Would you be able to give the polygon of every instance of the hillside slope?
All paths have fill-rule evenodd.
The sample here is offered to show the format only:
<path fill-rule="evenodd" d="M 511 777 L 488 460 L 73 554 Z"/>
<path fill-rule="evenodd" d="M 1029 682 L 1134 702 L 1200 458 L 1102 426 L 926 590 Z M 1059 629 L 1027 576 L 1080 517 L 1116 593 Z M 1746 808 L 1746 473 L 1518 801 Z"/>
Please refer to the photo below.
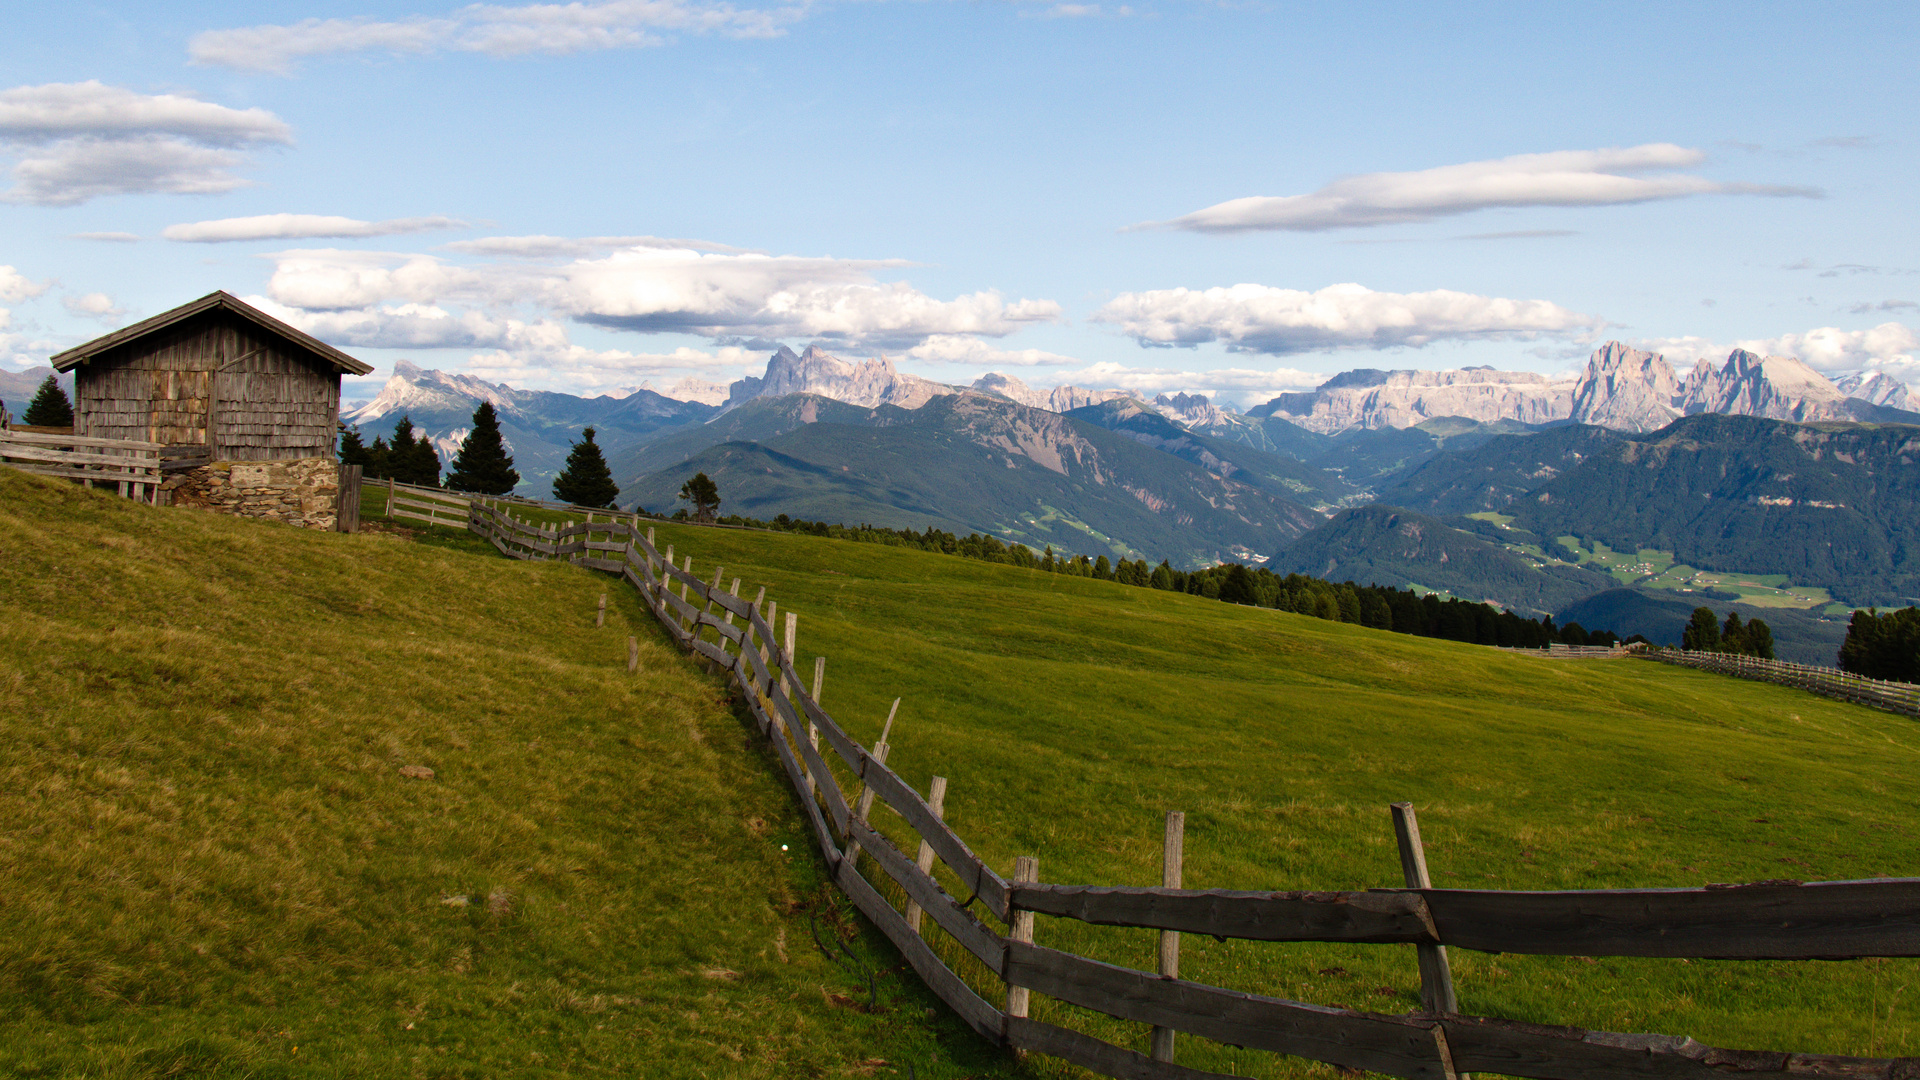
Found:
<path fill-rule="evenodd" d="M 1804 424 L 1741 416 L 1701 415 L 1684 418 L 1648 435 L 1627 435 L 1590 427 L 1570 427 L 1522 437 L 1502 437 L 1465 452 L 1442 454 L 1382 493 L 1383 500 L 1440 516 L 1497 510 L 1514 516 L 1516 525 L 1543 537 L 1571 535 L 1628 551 L 1651 548 L 1673 551 L 1677 560 L 1708 569 L 1787 575 L 1797 585 L 1829 588 L 1837 598 L 1859 605 L 1899 603 L 1920 593 L 1920 427 L 1836 423 Z"/>
<path fill-rule="evenodd" d="M 977 393 L 941 396 L 912 411 L 876 409 L 870 425 L 812 422 L 760 443 L 716 446 L 636 480 L 620 496 L 656 510 L 673 508 L 680 484 L 700 470 L 718 482 L 725 512 L 770 518 L 780 513 L 811 520 L 986 532 L 1039 549 L 1047 545 L 1075 553 L 1147 556 L 1189 566 L 1277 551 L 1324 519 L 1296 501 L 1090 424 Z"/>
<path fill-rule="evenodd" d="M 880 978 L 877 1015 L 864 1013 L 865 982 L 822 958 L 809 935 L 857 926 L 825 889 L 798 810 L 763 742 L 659 635 L 635 596 L 584 569 L 420 546 L 386 535 L 322 535 L 182 510 L 154 509 L 0 467 L 0 875 L 0 1075 L 133 1077 L 738 1076 L 852 1075 L 881 1059 L 915 1064 L 919 1076 L 1001 1075 L 1009 1066 L 949 1018 L 926 1019 L 932 996 L 895 971 Z M 850 945 L 876 970 L 895 962 L 873 936 L 853 935 Z M 641 639 L 641 673 L 625 673 L 628 634 Z M 612 603 L 606 628 L 592 626 L 602 590 Z M 403 776 L 407 765 L 431 767 L 431 780 Z"/>
<path fill-rule="evenodd" d="M 1910 719 L 1771 686 L 1639 661 L 1554 661 L 1109 583 L 849 541 L 666 524 L 659 539 L 771 596 L 799 617 L 799 660 L 827 656 L 827 706 L 858 740 L 872 742 L 898 696 L 890 764 L 922 791 L 934 774 L 950 778 L 946 815 L 969 844 L 996 868 L 1031 853 L 1046 882 L 1140 884 L 1158 881 L 1163 813 L 1186 811 L 1187 887 L 1258 889 L 1372 888 L 1401 881 L 1386 804 L 1416 803 L 1438 885 L 1533 889 L 1678 886 L 1787 877 L 1810 880 L 1909 875 L 1919 868 L 1909 837 L 1920 824 L 1920 731 Z M 1920 961 L 1814 964 L 1490 956 L 1455 950 L 1453 968 L 1464 1011 L 1613 1030 L 1687 1034 L 1711 1045 L 1889 1055 L 1920 1049 L 1920 1002 L 1890 992 L 1920 975 Z M 1183 939 L 1182 976 L 1237 989 L 1399 1013 L 1416 1007 L 1417 968 L 1410 948 L 1222 942 L 1191 935 Z M 1040 943 L 1152 970 L 1154 936 L 1042 919 Z M 1182 1036 L 1180 1064 L 1246 1076 L 1315 1076 L 1307 1067 Z M 1145 1028 L 1111 1023 L 1099 1033 L 1144 1050 Z M 1036 1017 L 1066 1017 L 1068 1010 L 1036 995 Z"/>
<path fill-rule="evenodd" d="M 1417 585 L 1474 601 L 1488 601 L 1532 618 L 1546 614 L 1615 584 L 1610 577 L 1575 567 L 1546 565 L 1519 555 L 1498 544 L 1428 516 L 1388 506 L 1374 505 L 1337 513 L 1332 520 L 1297 541 L 1270 564 L 1276 573 L 1295 572 L 1325 579 L 1402 587 Z M 1592 629 L 1611 628 L 1611 624 L 1594 623 Z"/>

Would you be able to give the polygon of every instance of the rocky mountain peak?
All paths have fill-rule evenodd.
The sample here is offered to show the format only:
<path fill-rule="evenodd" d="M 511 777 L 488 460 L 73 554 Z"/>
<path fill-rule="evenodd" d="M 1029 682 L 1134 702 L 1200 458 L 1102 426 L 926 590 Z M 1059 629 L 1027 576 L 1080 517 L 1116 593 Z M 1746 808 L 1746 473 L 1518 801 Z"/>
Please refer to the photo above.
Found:
<path fill-rule="evenodd" d="M 1619 341 L 1610 341 L 1594 352 L 1573 394 L 1569 417 L 1576 422 L 1635 432 L 1655 431 L 1683 415 L 1684 392 L 1670 364 L 1660 354 L 1634 349 Z"/>

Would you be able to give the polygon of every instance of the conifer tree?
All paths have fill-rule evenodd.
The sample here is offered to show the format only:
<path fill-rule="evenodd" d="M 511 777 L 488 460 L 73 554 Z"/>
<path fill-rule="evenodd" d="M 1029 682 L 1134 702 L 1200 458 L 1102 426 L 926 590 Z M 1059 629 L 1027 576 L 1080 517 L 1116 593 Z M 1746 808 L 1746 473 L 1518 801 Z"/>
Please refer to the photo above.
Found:
<path fill-rule="evenodd" d="M 391 450 L 384 438 L 377 436 L 371 446 L 366 449 L 366 460 L 362 476 L 381 479 L 392 477 L 392 457 Z"/>
<path fill-rule="evenodd" d="M 553 481 L 552 490 L 556 499 L 579 506 L 612 509 L 619 490 L 601 451 L 595 442 L 595 428 L 588 427 L 583 430 L 583 440 L 573 444 L 563 470 Z"/>
<path fill-rule="evenodd" d="M 361 465 L 363 478 L 373 476 L 369 451 L 362 441 L 362 435 L 357 426 L 343 430 L 340 437 L 339 460 L 343 465 Z"/>
<path fill-rule="evenodd" d="M 1775 659 L 1775 644 L 1769 625 L 1760 619 L 1752 619 L 1746 625 L 1746 636 L 1749 654 L 1764 659 Z"/>
<path fill-rule="evenodd" d="M 1682 649 L 1692 651 L 1718 651 L 1721 643 L 1720 625 L 1710 608 L 1700 607 L 1695 609 L 1689 622 L 1683 630 L 1681 645 Z"/>
<path fill-rule="evenodd" d="M 510 493 L 520 480 L 512 457 L 506 453 L 495 409 L 491 403 L 483 401 L 473 413 L 471 431 L 462 442 L 444 482 L 449 490 L 498 495 Z"/>
<path fill-rule="evenodd" d="M 693 520 L 704 522 L 713 522 L 721 502 L 715 482 L 701 471 L 684 483 L 678 494 L 678 498 L 693 503 Z"/>
<path fill-rule="evenodd" d="M 386 475 L 401 483 L 433 487 L 439 486 L 440 461 L 430 438 L 423 433 L 416 437 L 415 428 L 408 416 L 403 415 L 396 425 L 392 442 L 387 448 L 386 463 Z"/>
<path fill-rule="evenodd" d="M 1738 655 L 1747 655 L 1751 653 L 1747 628 L 1736 611 L 1730 611 L 1722 628 L 1721 635 L 1721 651 Z"/>
<path fill-rule="evenodd" d="M 64 427 L 71 428 L 74 423 L 72 404 L 54 376 L 50 374 L 40 386 L 20 422 L 28 426 Z"/>

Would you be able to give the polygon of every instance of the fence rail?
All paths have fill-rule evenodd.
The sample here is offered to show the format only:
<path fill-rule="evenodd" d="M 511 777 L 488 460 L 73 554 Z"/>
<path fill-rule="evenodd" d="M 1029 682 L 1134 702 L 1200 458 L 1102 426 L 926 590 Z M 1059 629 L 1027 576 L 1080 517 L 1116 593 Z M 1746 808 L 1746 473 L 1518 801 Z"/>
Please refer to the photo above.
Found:
<path fill-rule="evenodd" d="M 793 663 L 794 613 L 787 613 L 785 644 L 778 638 L 775 602 L 744 601 L 716 570 L 708 583 L 630 520 L 539 526 L 475 500 L 468 503 L 468 527 L 514 559 L 566 559 L 624 577 L 678 645 L 729 673 L 791 782 L 834 881 L 960 1019 L 995 1044 L 1057 1057 L 1112 1077 L 1181 1080 L 1220 1076 L 1172 1063 L 1172 1032 L 1416 1080 L 1455 1080 L 1476 1070 L 1541 1080 L 1725 1080 L 1726 1074 L 1780 1074 L 1854 1080 L 1907 1080 L 1920 1073 L 1920 1059 L 1877 1059 L 1712 1048 L 1682 1037 L 1586 1031 L 1434 1010 L 1391 1016 L 1265 997 L 1095 961 L 1032 942 L 1032 912 L 1094 923 L 1268 941 L 1340 941 L 1556 954 L 1785 959 L 1920 955 L 1920 878 L 1818 883 L 1782 881 L 1688 889 L 1525 892 L 1420 888 L 1277 893 L 1045 884 L 999 876 L 943 821 L 943 813 L 886 766 L 886 735 L 870 750 L 851 738 L 818 703 Z M 1155 1028 L 1153 1057 L 1025 1015 L 1028 991 Z M 1006 1007 L 997 1006 L 944 962 L 922 933 L 919 911 L 1007 987 Z M 929 853 L 916 860 L 867 822 L 875 797 L 900 815 Z M 899 912 L 858 868 L 862 854 L 906 896 L 910 912 Z M 967 898 L 955 898 L 929 870 L 935 857 L 953 872 Z M 850 800 L 827 755 L 841 762 L 858 789 Z M 973 913 L 976 900 L 1004 931 Z"/>
<path fill-rule="evenodd" d="M 38 474 L 86 481 L 91 486 L 103 483 L 116 485 L 120 495 L 151 503 L 159 502 L 162 444 L 157 443 L 32 432 L 12 429 L 0 430 L 0 461 L 17 469 Z"/>
<path fill-rule="evenodd" d="M 1877 680 L 1837 669 L 1724 653 L 1669 649 L 1646 649 L 1635 654 L 1647 659 L 1750 679 L 1795 687 L 1814 693 L 1911 716 L 1920 716 L 1920 685 Z"/>

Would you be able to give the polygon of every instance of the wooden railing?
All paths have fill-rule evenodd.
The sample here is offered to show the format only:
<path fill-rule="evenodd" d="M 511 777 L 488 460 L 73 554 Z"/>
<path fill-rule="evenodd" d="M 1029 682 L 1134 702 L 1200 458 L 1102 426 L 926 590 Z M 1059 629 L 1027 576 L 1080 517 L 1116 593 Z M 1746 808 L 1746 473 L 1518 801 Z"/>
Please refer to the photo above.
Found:
<path fill-rule="evenodd" d="M 104 483 L 116 486 L 120 495 L 151 503 L 159 502 L 162 444 L 158 443 L 30 432 L 16 429 L 0 430 L 0 461 L 19 469 L 38 474 L 86 481 L 91 487 Z"/>
<path fill-rule="evenodd" d="M 1836 669 L 1725 653 L 1669 649 L 1648 649 L 1637 654 L 1645 658 L 1744 678 L 1790 686 L 1818 694 L 1911 716 L 1920 716 L 1920 685 L 1878 680 Z"/>
<path fill-rule="evenodd" d="M 1411 806 L 1393 807 L 1410 888 L 1335 892 L 1267 892 L 1040 884 L 1034 859 L 1021 857 L 1011 881 L 991 868 L 942 820 L 943 779 L 925 799 L 886 765 L 886 733 L 871 750 L 854 741 L 811 695 L 794 664 L 795 614 L 788 612 L 783 645 L 772 599 L 743 600 L 717 568 L 708 583 L 628 521 L 537 525 L 476 501 L 469 503 L 469 528 L 515 559 L 565 559 L 624 577 L 680 646 L 728 673 L 790 780 L 834 881 L 900 952 L 929 988 L 981 1036 L 1007 1048 L 1044 1053 L 1113 1077 L 1182 1080 L 1220 1076 L 1172 1063 L 1173 1032 L 1415 1080 L 1453 1080 L 1477 1071 L 1548 1080 L 1724 1079 L 1729 1073 L 1902 1080 L 1920 1073 L 1920 1059 L 1877 1059 L 1712 1048 L 1682 1037 L 1596 1032 L 1456 1013 L 1443 949 L 1572 955 L 1788 959 L 1920 956 L 1920 878 L 1816 883 L 1778 881 L 1684 889 L 1521 892 L 1429 888 Z M 1163 931 L 1162 963 L 1180 931 L 1261 941 L 1413 944 L 1422 954 L 1423 1012 L 1392 1016 L 1250 994 L 1097 961 L 1034 943 L 1033 913 Z M 1155 1028 L 1153 1057 L 1027 1015 L 1031 992 Z M 921 929 L 922 913 L 1005 986 L 982 992 L 943 961 Z M 916 859 L 868 823 L 875 797 L 904 819 L 920 841 Z M 863 855 L 900 889 L 907 910 L 897 909 L 858 868 Z M 958 900 L 931 871 L 934 857 L 946 864 L 967 896 Z M 1169 879 L 1178 880 L 1178 834 L 1169 816 Z"/>

